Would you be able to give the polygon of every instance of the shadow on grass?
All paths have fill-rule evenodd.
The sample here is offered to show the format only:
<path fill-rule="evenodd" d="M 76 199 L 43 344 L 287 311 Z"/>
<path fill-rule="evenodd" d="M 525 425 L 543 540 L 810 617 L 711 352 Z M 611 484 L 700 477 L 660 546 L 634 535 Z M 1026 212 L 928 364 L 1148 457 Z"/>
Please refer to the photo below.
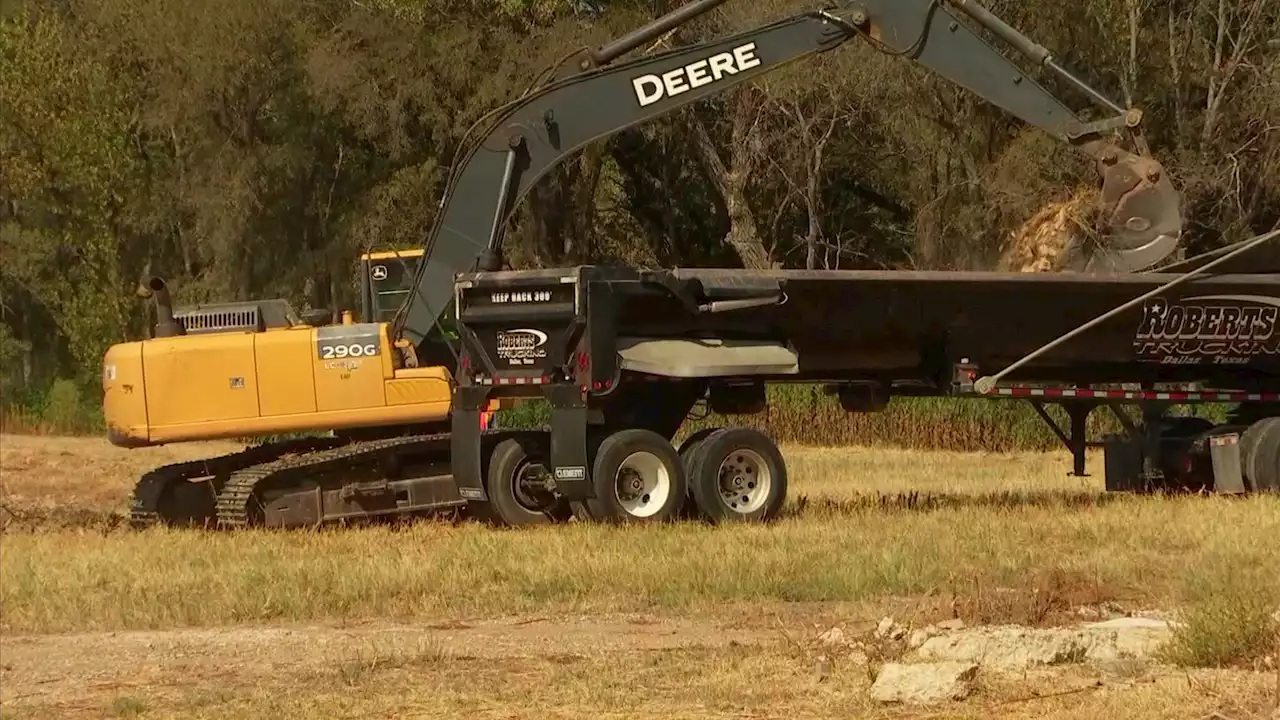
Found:
<path fill-rule="evenodd" d="M 1138 499 L 1172 499 L 1198 496 L 1206 498 L 1233 498 L 1205 493 L 1161 491 L 1144 494 L 1110 493 L 1080 490 L 1028 490 L 981 493 L 947 493 L 914 491 L 894 493 L 867 493 L 844 498 L 798 496 L 788 501 L 776 520 L 835 519 L 873 514 L 921 514 L 968 509 L 1018 510 L 1039 509 L 1074 511 L 1101 508 Z M 98 507 L 79 505 L 51 506 L 23 506 L 0 501 L 0 533 L 27 532 L 89 531 L 105 534 L 138 531 L 131 527 L 127 514 Z M 450 525 L 482 523 L 456 510 L 405 517 L 380 517 L 326 524 L 317 529 L 303 528 L 293 532 L 336 531 L 373 526 L 392 529 L 405 529 L 423 524 Z M 528 528 L 493 528 L 520 533 Z M 1251 496 L 1235 496 L 1242 500 Z"/>
<path fill-rule="evenodd" d="M 780 516 L 788 518 L 835 517 L 864 514 L 872 512 L 889 514 L 931 512 L 964 509 L 1090 509 L 1132 500 L 1132 496 L 1084 491 L 1056 490 L 1036 491 L 1001 491 L 986 493 L 944 493 L 913 491 L 894 493 L 868 493 L 845 498 L 815 497 L 801 496 L 787 504 Z"/>
<path fill-rule="evenodd" d="M 1079 510 L 1099 508 L 1139 500 L 1170 500 L 1196 497 L 1221 500 L 1234 499 L 1245 501 L 1252 495 L 1223 495 L 1185 490 L 1158 490 L 1146 493 L 1101 492 L 1080 490 L 1029 490 L 1025 491 L 1000 491 L 985 493 L 937 493 L 914 491 L 894 493 L 868 493 L 847 498 L 818 497 L 811 499 L 803 495 L 788 503 L 781 514 L 781 518 L 835 517 L 866 514 L 870 512 L 889 513 L 933 512 L 962 509 L 996 509 L 1000 510 L 1043 509 Z"/>

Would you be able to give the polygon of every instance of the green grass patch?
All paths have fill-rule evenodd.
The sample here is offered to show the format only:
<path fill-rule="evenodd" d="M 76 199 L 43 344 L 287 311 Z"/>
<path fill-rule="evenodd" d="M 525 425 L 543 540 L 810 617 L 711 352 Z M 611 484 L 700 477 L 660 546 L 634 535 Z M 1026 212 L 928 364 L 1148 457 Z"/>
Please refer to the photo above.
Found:
<path fill-rule="evenodd" d="M 1166 660 L 1182 666 L 1214 668 L 1249 665 L 1269 655 L 1280 654 L 1280 589 L 1276 587 L 1276 565 L 1261 562 L 1250 552 L 1233 549 L 1222 553 L 1218 558 L 1209 557 L 1203 567 L 1185 577 L 1182 584 L 1189 599 L 1170 640 L 1162 650 Z"/>

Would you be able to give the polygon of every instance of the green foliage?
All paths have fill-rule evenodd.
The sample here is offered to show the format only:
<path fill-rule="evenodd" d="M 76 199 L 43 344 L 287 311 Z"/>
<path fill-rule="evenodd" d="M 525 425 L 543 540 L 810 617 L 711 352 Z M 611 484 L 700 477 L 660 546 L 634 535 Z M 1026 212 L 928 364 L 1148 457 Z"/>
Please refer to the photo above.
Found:
<path fill-rule="evenodd" d="M 4 285 L 19 288 L 52 314 L 74 360 L 82 367 L 95 367 L 107 345 L 124 331 L 127 309 L 122 294 L 122 262 L 129 248 L 123 241 L 128 188 L 141 171 L 132 147 L 132 90 L 101 57 L 82 52 L 74 32 L 57 17 L 45 13 L 0 24 L 0 120 L 6 130 L 0 133 L 0 186 L 9 205 L 17 211 L 9 217 L 0 216 L 0 239 L 5 245 Z"/>
<path fill-rule="evenodd" d="M 123 695 L 115 698 L 112 702 L 111 707 L 114 716 L 120 718 L 129 718 L 138 717 L 146 714 L 148 710 L 148 706 L 145 701 L 136 697 L 128 695 Z"/>
<path fill-rule="evenodd" d="M 84 409 L 79 390 L 73 382 L 65 380 L 57 380 L 51 387 L 46 399 L 46 403 L 43 414 L 45 419 L 56 427 L 73 427 L 82 417 Z"/>
<path fill-rule="evenodd" d="M 14 393 L 22 390 L 24 383 L 24 369 L 22 365 L 22 359 L 25 354 L 30 351 L 30 343 L 17 339 L 8 325 L 0 323 L 0 402 L 7 402 L 12 399 Z"/>
<path fill-rule="evenodd" d="M 531 24 L 543 24 L 573 11 L 573 4 L 564 0 L 471 0 L 445 3 L 438 0 L 370 0 L 366 6 L 373 10 L 387 13 L 399 19 L 421 22 L 468 12 L 479 18 L 499 19 Z"/>
<path fill-rule="evenodd" d="M 0 429 L 4 432 L 57 434 L 64 435 L 99 434 L 104 430 L 100 399 L 97 394 L 86 390 L 79 382 L 67 379 L 56 379 L 44 389 L 29 387 L 15 397 L 6 397 L 0 409 Z"/>

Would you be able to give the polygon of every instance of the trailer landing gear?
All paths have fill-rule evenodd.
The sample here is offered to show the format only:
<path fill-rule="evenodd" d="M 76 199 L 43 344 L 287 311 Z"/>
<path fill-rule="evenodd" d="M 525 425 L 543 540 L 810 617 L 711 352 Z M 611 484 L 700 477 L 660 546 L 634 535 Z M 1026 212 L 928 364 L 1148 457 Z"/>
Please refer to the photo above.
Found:
<path fill-rule="evenodd" d="M 1106 406 L 1123 428 L 1123 432 L 1105 436 L 1099 444 L 1104 448 L 1105 484 L 1107 492 L 1186 492 L 1228 494 L 1280 492 L 1280 416 L 1235 418 L 1216 425 L 1206 418 L 1170 416 L 1166 413 L 1172 401 L 1138 401 L 1142 419 L 1137 423 L 1121 410 L 1121 403 L 1109 400 L 1075 400 L 1058 402 L 1070 419 L 1069 432 L 1052 419 L 1041 400 L 1031 400 L 1034 409 L 1073 455 L 1073 476 L 1085 477 L 1085 452 L 1093 443 L 1087 442 L 1085 434 L 1088 419 L 1093 410 Z"/>

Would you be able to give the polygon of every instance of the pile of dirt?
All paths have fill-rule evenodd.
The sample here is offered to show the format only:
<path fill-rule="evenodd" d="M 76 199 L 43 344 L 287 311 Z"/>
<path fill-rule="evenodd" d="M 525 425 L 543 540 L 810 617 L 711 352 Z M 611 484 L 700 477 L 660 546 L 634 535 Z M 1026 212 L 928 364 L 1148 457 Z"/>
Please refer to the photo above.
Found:
<path fill-rule="evenodd" d="M 1051 203 L 1037 213 L 1013 233 L 999 263 L 998 270 L 1008 272 L 1051 272 L 1062 271 L 1080 247 L 1088 247 L 1096 236 L 1100 191 L 1096 188 L 1079 188 L 1068 200 Z"/>

